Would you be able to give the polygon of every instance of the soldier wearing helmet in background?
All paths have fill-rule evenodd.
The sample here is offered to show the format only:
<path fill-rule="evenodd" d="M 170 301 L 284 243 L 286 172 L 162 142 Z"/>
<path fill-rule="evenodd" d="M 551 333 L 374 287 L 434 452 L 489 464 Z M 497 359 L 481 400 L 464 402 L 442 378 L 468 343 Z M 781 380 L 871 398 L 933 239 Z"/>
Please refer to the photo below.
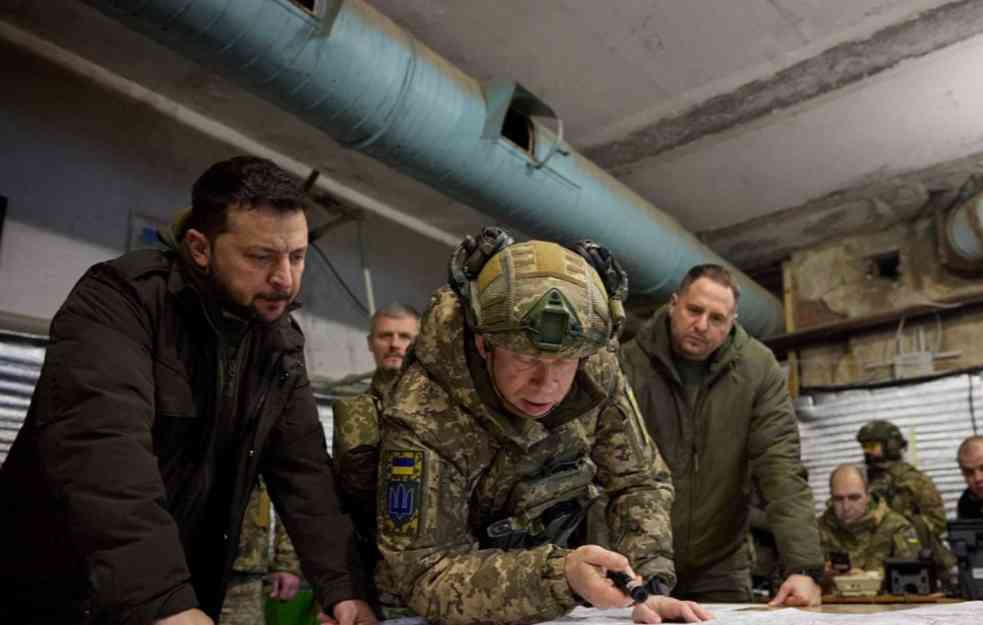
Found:
<path fill-rule="evenodd" d="M 632 601 L 604 578 L 605 571 L 624 571 L 654 594 L 634 609 L 634 619 L 647 623 L 667 618 L 695 621 L 711 616 L 697 605 L 664 596 L 675 582 L 669 514 L 673 493 L 669 472 L 644 428 L 612 349 L 624 317 L 621 300 L 627 291 L 627 277 L 606 250 L 586 241 L 576 252 L 543 240 L 516 244 L 501 230 L 486 227 L 476 240 L 468 237 L 451 257 L 451 285 L 434 292 L 412 355 L 385 408 L 379 476 L 379 546 L 389 573 L 376 578 L 394 580 L 395 590 L 419 614 L 434 623 L 528 623 L 559 618 L 583 600 L 599 607 L 628 606 Z M 581 520 L 602 489 L 608 497 L 606 516 L 612 551 L 591 543 Z"/>
<path fill-rule="evenodd" d="M 862 446 L 868 473 L 870 492 L 882 499 L 894 510 L 909 520 L 916 530 L 921 546 L 931 550 L 939 577 L 946 586 L 951 583 L 950 571 L 956 564 L 955 558 L 946 545 L 943 536 L 946 529 L 946 517 L 943 500 L 933 481 L 924 473 L 903 460 L 903 452 L 909 444 L 897 426 L 885 420 L 873 420 L 864 425 L 857 434 L 857 440 Z"/>

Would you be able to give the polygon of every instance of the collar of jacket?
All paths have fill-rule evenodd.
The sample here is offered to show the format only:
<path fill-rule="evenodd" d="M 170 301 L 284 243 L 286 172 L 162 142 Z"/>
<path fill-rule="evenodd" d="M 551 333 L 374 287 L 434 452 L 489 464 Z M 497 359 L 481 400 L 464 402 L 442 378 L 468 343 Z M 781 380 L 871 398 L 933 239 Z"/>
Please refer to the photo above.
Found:
<path fill-rule="evenodd" d="M 200 311 L 209 325 L 217 336 L 221 336 L 220 326 L 223 313 L 217 296 L 207 273 L 201 270 L 191 259 L 186 247 L 178 241 L 177 235 L 187 217 L 187 213 L 183 213 L 173 225 L 158 231 L 158 239 L 165 247 L 165 253 L 173 256 L 177 261 L 172 264 L 168 282 L 168 290 L 190 315 Z M 276 321 L 270 324 L 255 320 L 250 320 L 249 327 L 260 326 L 269 328 L 274 350 L 291 351 L 304 347 L 302 334 L 291 318 L 290 313 L 302 307 L 300 301 L 295 299 L 286 309 L 285 313 Z"/>
<path fill-rule="evenodd" d="M 465 326 L 463 312 L 457 295 L 448 287 L 442 287 L 433 296 L 430 307 L 421 321 L 420 331 L 413 350 L 414 357 L 432 378 L 451 396 L 452 400 L 472 415 L 498 439 L 512 443 L 523 449 L 528 449 L 548 436 L 550 427 L 575 419 L 598 405 L 607 397 L 606 386 L 593 373 L 592 361 L 599 356 L 594 356 L 581 363 L 574 385 L 580 392 L 570 394 L 554 410 L 549 419 L 539 420 L 519 417 L 507 412 L 490 386 L 491 382 L 483 365 L 471 366 L 467 353 L 469 349 L 475 352 L 472 335 Z"/>
<path fill-rule="evenodd" d="M 395 383 L 399 378 L 401 373 L 401 369 L 389 369 L 377 367 L 372 377 L 369 392 L 379 399 L 383 399 L 390 393 L 393 388 Z"/>
<path fill-rule="evenodd" d="M 659 363 L 670 373 L 677 384 L 682 384 L 681 378 L 675 366 L 672 350 L 669 313 L 669 304 L 660 307 L 653 316 L 641 327 L 634 340 L 654 363 Z M 727 338 L 722 345 L 709 356 L 708 382 L 712 382 L 740 358 L 741 353 L 749 338 L 746 331 L 736 322 Z"/>
<path fill-rule="evenodd" d="M 881 523 L 888 510 L 887 502 L 873 494 L 871 494 L 867 509 L 863 516 L 855 521 L 848 523 L 841 522 L 830 502 L 827 512 L 830 516 L 831 523 L 840 530 L 852 534 L 865 533 L 874 531 Z"/>

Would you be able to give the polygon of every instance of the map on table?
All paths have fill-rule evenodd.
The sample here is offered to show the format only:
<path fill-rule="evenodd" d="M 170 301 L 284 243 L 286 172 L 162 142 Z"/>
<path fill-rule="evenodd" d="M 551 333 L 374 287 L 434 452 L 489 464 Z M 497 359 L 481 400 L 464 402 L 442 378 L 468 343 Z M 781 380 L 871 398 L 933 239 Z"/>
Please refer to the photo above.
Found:
<path fill-rule="evenodd" d="M 850 604 L 829 605 L 816 609 L 821 610 L 790 608 L 772 609 L 760 604 L 709 604 L 704 606 L 714 613 L 714 619 L 705 623 L 710 625 L 983 625 L 983 601 L 926 605 L 922 604 L 888 605 Z M 591 608 L 576 608 L 570 615 L 542 625 L 610 625 L 631 623 L 631 610 L 627 608 L 603 610 Z M 427 622 L 421 618 L 404 618 L 384 621 L 388 625 L 423 625 Z"/>

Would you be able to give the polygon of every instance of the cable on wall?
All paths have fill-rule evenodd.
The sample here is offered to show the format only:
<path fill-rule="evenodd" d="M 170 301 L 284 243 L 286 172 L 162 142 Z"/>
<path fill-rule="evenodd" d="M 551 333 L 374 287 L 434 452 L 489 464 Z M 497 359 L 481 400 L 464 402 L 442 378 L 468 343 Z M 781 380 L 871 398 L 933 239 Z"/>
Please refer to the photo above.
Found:
<path fill-rule="evenodd" d="M 368 308 L 361 301 L 352 290 L 337 270 L 333 264 L 315 242 L 311 241 L 310 248 L 314 250 L 327 265 L 329 269 L 345 292 L 346 292 L 355 305 L 368 317 L 369 313 Z"/>

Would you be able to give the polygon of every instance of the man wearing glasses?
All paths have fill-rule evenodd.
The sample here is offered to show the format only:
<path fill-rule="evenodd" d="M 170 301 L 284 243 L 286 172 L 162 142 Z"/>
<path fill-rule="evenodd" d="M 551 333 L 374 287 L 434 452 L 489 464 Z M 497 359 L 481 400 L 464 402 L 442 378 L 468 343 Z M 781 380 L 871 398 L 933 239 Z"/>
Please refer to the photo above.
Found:
<path fill-rule="evenodd" d="M 751 600 L 751 561 L 748 534 L 752 475 L 757 480 L 766 503 L 766 515 L 785 567 L 785 580 L 771 604 L 818 605 L 823 561 L 815 522 L 813 498 L 801 460 L 798 428 L 782 371 L 770 350 L 753 338 L 736 322 L 740 290 L 727 268 L 709 263 L 691 268 L 667 306 L 660 309 L 622 349 L 622 361 L 649 430 L 670 467 L 676 492 L 671 515 L 677 580 L 673 597 L 706 602 L 738 602 Z"/>

